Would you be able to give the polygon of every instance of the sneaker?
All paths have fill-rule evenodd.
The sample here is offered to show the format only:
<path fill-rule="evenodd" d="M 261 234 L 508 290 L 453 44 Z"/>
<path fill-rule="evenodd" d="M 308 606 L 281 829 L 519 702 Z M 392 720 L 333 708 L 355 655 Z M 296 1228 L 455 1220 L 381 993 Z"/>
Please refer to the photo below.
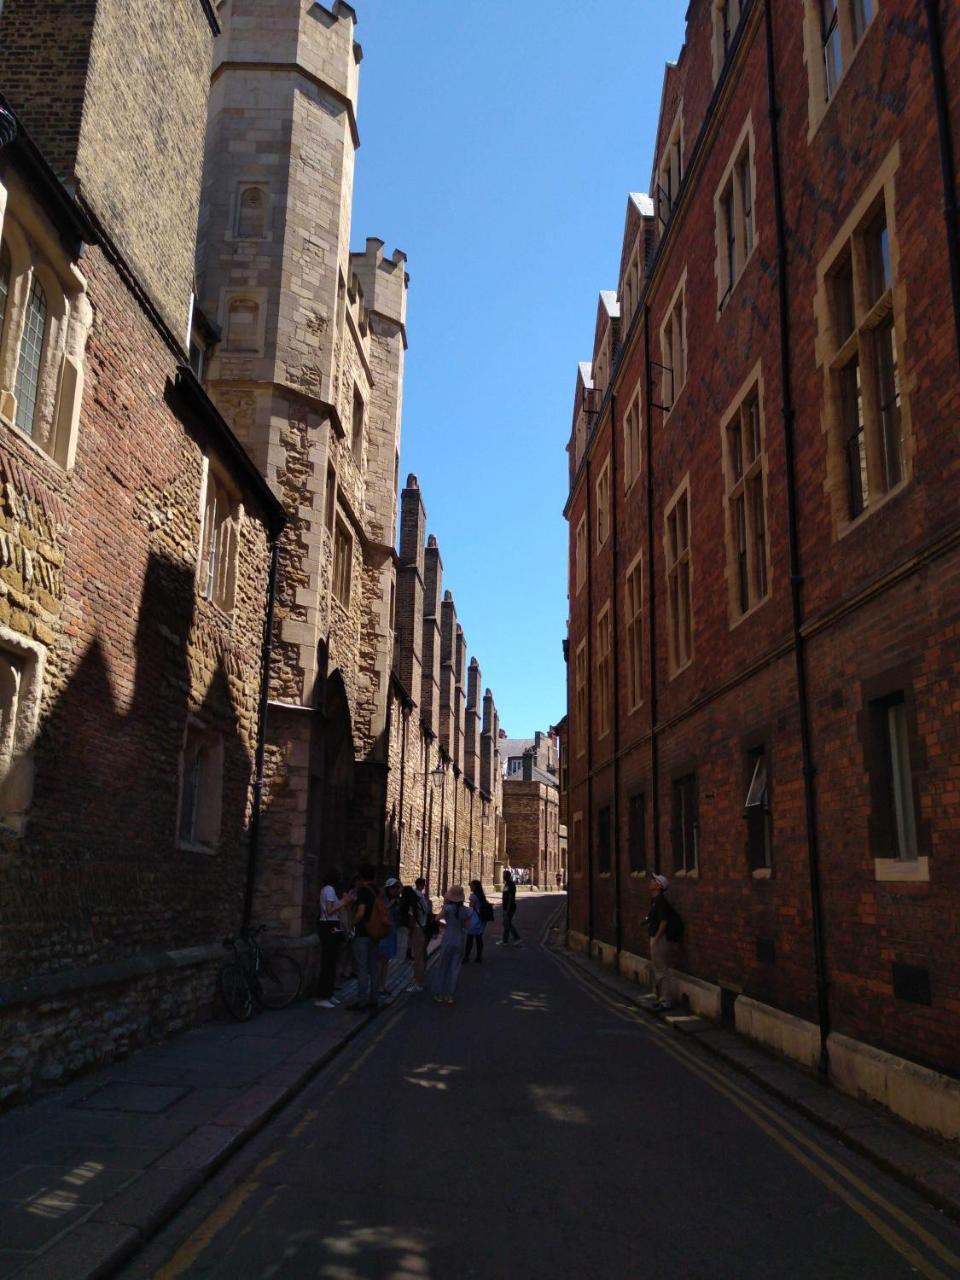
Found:
<path fill-rule="evenodd" d="M 439 994 L 433 996 L 433 998 L 436 1003 L 440 1004 L 444 1003 L 444 997 Z"/>
<path fill-rule="evenodd" d="M 454 998 L 451 994 L 445 997 L 445 1002 L 449 1005 L 454 1005 Z"/>
<path fill-rule="evenodd" d="M 417 983 L 412 983 L 405 989 L 409 993 L 422 993 L 425 988 Z"/>
<path fill-rule="evenodd" d="M 333 1008 L 337 1007 L 336 1002 L 328 997 L 323 999 L 317 999 L 313 1002 L 316 1008 Z"/>
<path fill-rule="evenodd" d="M 494 943 L 498 947 L 507 946 L 510 944 L 502 940 L 498 940 Z"/>

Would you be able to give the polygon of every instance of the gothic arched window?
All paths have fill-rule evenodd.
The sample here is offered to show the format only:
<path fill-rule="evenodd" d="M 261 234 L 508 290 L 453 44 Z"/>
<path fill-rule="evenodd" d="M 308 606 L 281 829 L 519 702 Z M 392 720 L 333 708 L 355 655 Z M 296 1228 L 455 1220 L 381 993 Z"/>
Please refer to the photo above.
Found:
<path fill-rule="evenodd" d="M 241 191 L 238 213 L 237 234 L 239 238 L 250 239 L 261 239 L 265 236 L 267 203 L 264 191 L 257 187 L 251 187 Z"/>

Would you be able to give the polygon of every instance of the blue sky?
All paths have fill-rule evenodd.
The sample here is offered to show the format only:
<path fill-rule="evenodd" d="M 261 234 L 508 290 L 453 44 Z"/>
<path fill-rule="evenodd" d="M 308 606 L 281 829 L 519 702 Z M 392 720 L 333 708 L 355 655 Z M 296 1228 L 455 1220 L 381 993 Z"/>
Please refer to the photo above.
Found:
<path fill-rule="evenodd" d="M 510 736 L 526 736 L 557 721 L 566 709 L 562 646 L 567 620 L 567 528 L 561 514 L 568 488 L 567 453 L 576 362 L 591 355 L 598 291 L 616 285 L 627 192 L 647 190 L 664 64 L 680 53 L 687 0 L 638 0 L 602 5 L 594 0 L 355 0 L 363 49 L 359 118 L 361 136 L 353 224 L 354 248 L 372 234 L 409 254 L 410 287 L 401 476 L 416 472 L 461 623 Z"/>

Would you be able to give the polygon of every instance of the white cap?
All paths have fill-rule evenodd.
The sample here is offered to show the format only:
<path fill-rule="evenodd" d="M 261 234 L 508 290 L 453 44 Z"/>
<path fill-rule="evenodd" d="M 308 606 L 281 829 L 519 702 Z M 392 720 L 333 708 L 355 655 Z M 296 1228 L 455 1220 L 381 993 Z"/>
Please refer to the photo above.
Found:
<path fill-rule="evenodd" d="M 384 888 L 388 888 L 394 885 L 399 885 L 400 881 L 394 877 L 389 877 L 385 882 Z"/>
<path fill-rule="evenodd" d="M 650 878 L 658 884 L 664 892 L 668 888 L 669 882 L 667 877 L 661 874 L 654 874 Z"/>

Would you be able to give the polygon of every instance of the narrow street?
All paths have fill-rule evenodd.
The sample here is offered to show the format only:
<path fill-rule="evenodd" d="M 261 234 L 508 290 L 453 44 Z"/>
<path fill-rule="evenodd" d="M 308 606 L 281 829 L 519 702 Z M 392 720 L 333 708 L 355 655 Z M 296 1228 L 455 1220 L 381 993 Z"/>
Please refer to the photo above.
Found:
<path fill-rule="evenodd" d="M 128 1280 L 200 1277 L 451 1280 L 455 1277 L 665 1277 L 869 1277 L 873 1280 L 960 1275 L 960 1231 L 927 1205 L 736 1074 L 682 1041 L 665 1025 L 621 1004 L 540 942 L 562 899 L 546 896 L 521 900 L 518 920 L 525 947 L 498 949 L 492 927 L 483 964 L 465 966 L 453 1009 L 414 994 L 383 1013 L 181 1213 L 123 1273 Z"/>

